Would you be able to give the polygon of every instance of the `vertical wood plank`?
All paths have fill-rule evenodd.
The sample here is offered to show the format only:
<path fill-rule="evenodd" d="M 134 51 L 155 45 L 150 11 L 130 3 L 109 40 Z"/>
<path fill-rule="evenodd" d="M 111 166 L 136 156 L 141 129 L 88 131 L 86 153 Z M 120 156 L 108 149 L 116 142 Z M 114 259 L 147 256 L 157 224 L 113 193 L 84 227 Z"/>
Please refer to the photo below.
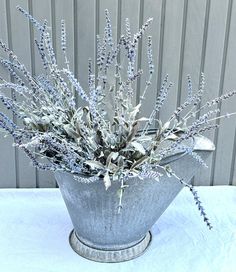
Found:
<path fill-rule="evenodd" d="M 148 36 L 152 36 L 152 46 L 153 56 L 154 72 L 152 76 L 151 84 L 148 89 L 146 93 L 145 99 L 143 100 L 141 114 L 140 112 L 140 117 L 149 117 L 153 108 L 155 104 L 155 98 L 157 95 L 157 90 L 159 89 L 158 82 L 158 74 L 161 69 L 162 62 L 160 62 L 163 52 L 161 49 L 162 36 L 161 35 L 161 27 L 165 26 L 160 24 L 163 22 L 161 20 L 164 15 L 163 12 L 165 12 L 163 9 L 163 2 L 166 0 L 160 0 L 156 1 L 152 0 L 146 0 L 144 7 L 144 22 L 149 18 L 153 18 L 153 21 L 149 28 L 146 32 L 143 37 L 142 56 L 142 60 L 141 67 L 143 70 L 143 74 L 140 83 L 140 95 L 143 95 L 143 92 L 146 85 L 146 82 L 149 78 L 149 72 L 147 56 L 147 42 Z M 153 123 L 153 128 L 155 125 Z"/>
<path fill-rule="evenodd" d="M 86 92 L 88 89 L 88 60 L 90 57 L 93 61 L 95 58 L 95 12 L 96 0 L 90 0 L 86 1 L 78 0 L 75 6 L 76 9 L 74 18 L 75 22 L 75 72 L 78 79 L 81 85 Z M 79 98 L 78 99 L 79 106 L 83 106 L 83 101 Z"/>
<path fill-rule="evenodd" d="M 230 185 L 232 185 L 236 186 L 236 128 L 235 130 L 234 139 L 234 143 L 232 157 L 231 166 L 231 170 Z"/>
<path fill-rule="evenodd" d="M 235 49 L 236 43 L 236 5 L 232 0 L 222 1 L 218 0 L 196 1 L 179 0 L 175 1 L 167 0 L 117 0 L 113 1 L 105 0 L 71 0 L 67 1 L 61 0 L 24 0 L 20 2 L 16 0 L 0 1 L 0 38 L 6 42 L 10 38 L 13 49 L 20 59 L 34 75 L 41 73 L 40 59 L 31 43 L 37 34 L 30 27 L 27 19 L 14 8 L 19 4 L 27 10 L 31 9 L 33 15 L 39 20 L 46 18 L 53 29 L 54 44 L 60 66 L 63 62 L 60 50 L 60 20 L 65 18 L 67 29 L 67 44 L 71 68 L 75 73 L 84 89 L 88 91 L 87 80 L 87 74 L 88 58 L 95 60 L 95 46 L 96 34 L 103 33 L 105 21 L 104 10 L 109 9 L 112 25 L 113 34 L 115 42 L 119 33 L 124 33 L 125 27 L 125 18 L 129 16 L 132 33 L 137 31 L 141 23 L 149 17 L 155 18 L 152 25 L 145 35 L 139 50 L 139 59 L 137 64 L 143 68 L 144 73 L 138 85 L 138 93 L 143 90 L 147 76 L 148 67 L 147 63 L 145 38 L 149 35 L 153 35 L 153 51 L 155 70 L 152 83 L 143 104 L 142 116 L 148 116 L 154 104 L 154 98 L 164 76 L 168 72 L 170 80 L 175 84 L 171 90 L 168 98 L 160 113 L 160 118 L 165 122 L 177 105 L 183 101 L 187 93 L 186 80 L 186 75 L 191 74 L 194 88 L 198 85 L 201 70 L 206 74 L 206 91 L 202 103 L 217 96 L 223 92 L 235 88 L 236 82 L 234 75 L 236 59 Z M 217 133 L 209 132 L 205 135 L 213 140 L 217 145 L 217 152 L 206 161 L 210 168 L 205 170 L 200 167 L 195 177 L 194 184 L 201 185 L 236 184 L 236 159 L 235 118 L 220 121 L 221 127 Z M 23 153 L 11 147 L 12 141 L 9 137 L 1 140 L 0 145 L 0 172 L 1 178 L 0 187 L 55 187 L 53 174 L 35 170 L 33 167 L 29 166 L 29 161 Z M 222 114 L 235 110 L 236 98 L 226 104 L 222 104 L 221 109 Z M 0 66 L 0 75 L 6 75 Z M 7 14 L 9 18 L 10 25 L 7 25 Z M 84 105 L 80 99 L 78 105 Z M 228 5 L 232 3 L 232 9 Z M 0 110 L 4 109 L 0 104 Z M 9 11 L 5 10 L 8 5 Z"/>
<path fill-rule="evenodd" d="M 126 18 L 128 18 L 130 23 L 131 37 L 139 30 L 139 28 L 140 0 L 122 0 L 121 3 L 121 34 L 125 36 L 126 30 L 126 26 L 125 28 L 126 22 Z M 120 58 L 122 70 L 121 71 L 121 75 L 124 81 L 127 77 L 127 73 L 128 61 L 123 50 L 122 51 L 121 58 Z M 134 91 L 138 90 L 137 89 L 137 83 L 136 81 L 133 85 Z M 133 103 L 136 104 L 136 93 L 134 93 L 133 99 Z M 138 63 L 136 61 L 135 66 L 136 71 Z"/>
<path fill-rule="evenodd" d="M 203 39 L 204 39 L 204 30 L 206 11 L 206 0 L 202 0 L 200 1 L 189 1 L 187 5 L 186 12 L 186 22 L 185 35 L 184 37 L 185 41 L 182 41 L 183 46 L 182 61 L 179 66 L 183 65 L 179 72 L 179 77 L 178 94 L 179 100 L 177 104 L 181 104 L 186 100 L 187 94 L 187 75 L 189 74 L 191 77 L 194 91 L 198 86 L 200 74 L 204 69 L 204 64 L 202 56 L 205 50 Z M 182 113 L 185 115 L 186 111 Z M 203 172 L 206 169 L 202 169 Z M 183 32 L 182 37 L 183 39 Z"/>
<path fill-rule="evenodd" d="M 114 43 L 116 43 L 117 37 L 117 28 L 118 4 L 118 0 L 113 1 L 105 0 L 100 0 L 99 15 L 99 32 L 102 36 L 103 34 L 106 22 L 105 19 L 105 10 L 108 9 L 110 16 L 112 28 L 113 39 Z"/>
<path fill-rule="evenodd" d="M 231 163 L 233 152 L 236 119 L 234 115 L 231 120 L 220 120 L 220 129 L 216 135 L 216 145 L 217 147 L 215 155 L 215 166 L 214 173 L 212 177 L 212 182 L 214 185 L 218 185 L 222 184 L 229 185 L 230 179 L 231 167 Z M 236 53 L 235 55 L 236 37 L 235 35 L 236 31 L 236 5 L 233 1 L 229 1 L 228 10 L 224 49 L 225 55 L 225 62 L 222 63 L 221 80 L 220 88 L 219 93 L 225 93 L 229 90 L 235 89 L 236 83 L 236 79 L 234 73 L 236 66 Z M 233 98 L 226 102 L 219 105 L 221 109 L 221 114 L 229 113 L 235 111 L 236 99 L 234 96 Z"/>
<path fill-rule="evenodd" d="M 168 73 L 170 81 L 174 83 L 174 87 L 172 87 L 170 91 L 167 99 L 164 105 L 160 111 L 160 118 L 163 122 L 167 121 L 170 116 L 176 108 L 178 96 L 177 89 L 178 91 L 178 86 L 179 74 L 178 76 L 181 51 L 182 23 L 183 25 L 184 0 L 180 0 L 174 1 L 166 0 L 165 24 L 164 29 L 163 52 L 163 59 L 161 75 L 161 80 Z"/>
<path fill-rule="evenodd" d="M 9 1 L 11 19 L 12 43 L 13 50 L 21 61 L 24 63 L 28 70 L 31 71 L 31 56 L 29 52 L 31 52 L 30 43 L 30 32 L 29 23 L 27 19 L 15 8 L 20 3 L 16 0 Z M 30 164 L 29 160 L 21 150 L 16 151 L 16 164 L 18 187 L 36 187 L 36 170 Z M 20 4 L 24 9 L 28 10 L 28 1 L 22 0 Z"/>
<path fill-rule="evenodd" d="M 226 23 L 227 13 L 227 1 L 224 2 L 220 1 L 208 1 L 209 9 L 209 21 L 205 25 L 207 28 L 206 45 L 205 54 L 203 48 L 202 56 L 204 63 L 204 72 L 206 80 L 205 89 L 206 91 L 203 97 L 202 101 L 202 105 L 206 103 L 206 101 L 210 100 L 218 96 L 219 88 L 220 84 L 221 66 L 223 58 L 224 43 Z M 212 153 L 206 161 L 209 169 L 203 169 L 200 167 L 196 174 L 195 179 L 195 183 L 198 185 L 211 185 L 211 176 L 213 159 L 213 155 Z M 205 136 L 214 141 L 214 131 L 210 131 L 204 134 Z"/>
<path fill-rule="evenodd" d="M 63 1 L 65 0 L 57 0 L 55 4 L 55 31 L 54 29 L 56 41 L 57 55 L 57 60 L 60 67 L 65 67 L 63 53 L 62 55 L 61 46 L 61 19 L 65 20 L 66 27 L 67 51 L 67 56 L 70 63 L 69 64 L 71 70 L 73 71 L 74 69 L 74 22 L 73 18 L 74 12 L 74 5 L 73 0 Z"/>
<path fill-rule="evenodd" d="M 51 1 L 49 0 L 41 0 L 40 2 L 36 0 L 32 0 L 32 14 L 38 21 L 43 23 L 44 18 L 48 21 L 48 26 L 50 27 L 52 26 L 51 13 Z M 42 188 L 55 187 L 56 185 L 54 176 L 52 172 L 47 171 L 37 170 L 36 175 L 36 186 L 40 188 Z M 32 57 L 32 72 L 37 76 L 43 73 L 43 68 L 41 60 L 38 51 L 34 44 L 34 52 L 33 50 L 34 55 Z M 38 38 L 38 32 L 34 27 L 33 30 L 33 38 Z M 31 39 L 31 42 L 34 43 L 33 39 Z M 52 31 L 56 31 L 54 30 L 52 29 Z"/>
<path fill-rule="evenodd" d="M 99 27 L 98 29 L 101 40 L 102 41 L 103 41 L 104 31 L 104 29 L 106 25 L 105 10 L 107 9 L 109 13 L 109 15 L 111 22 L 111 28 L 113 40 L 113 43 L 116 44 L 117 40 L 117 32 L 120 32 L 120 28 L 118 31 L 118 26 L 117 24 L 120 19 L 118 13 L 118 6 L 120 1 L 116 0 L 112 1 L 106 0 L 100 0 L 99 3 L 99 10 L 98 14 L 99 18 Z M 116 69 L 114 66 L 112 66 L 108 68 L 107 75 L 107 80 L 108 84 L 107 85 L 111 87 L 114 86 L 115 88 L 117 82 L 115 77 Z M 107 112 L 112 111 L 114 105 L 113 104 L 112 99 L 114 92 L 109 92 L 109 94 L 107 90 L 106 102 Z M 109 114 L 107 114 L 108 119 L 109 118 Z M 106 61 L 106 56 L 105 59 Z"/>
<path fill-rule="evenodd" d="M 16 183 L 15 160 L 15 149 L 16 148 L 12 147 L 13 141 L 11 137 L 3 138 L 4 133 L 1 133 L 0 146 L 0 188 L 14 188 L 16 187 Z M 4 43 L 8 44 L 8 40 L 7 17 L 6 2 L 1 0 L 0 5 L 0 38 Z M 9 74 L 6 71 L 1 65 L 0 68 L 0 75 L 6 80 L 10 80 Z M 0 111 L 4 113 L 11 118 L 13 117 L 11 113 L 5 109 L 5 108 L 1 103 L 0 106 Z M 0 56 L 4 58 L 6 57 L 2 51 L 1 50 Z M 6 91 L 10 92 L 10 90 Z"/>

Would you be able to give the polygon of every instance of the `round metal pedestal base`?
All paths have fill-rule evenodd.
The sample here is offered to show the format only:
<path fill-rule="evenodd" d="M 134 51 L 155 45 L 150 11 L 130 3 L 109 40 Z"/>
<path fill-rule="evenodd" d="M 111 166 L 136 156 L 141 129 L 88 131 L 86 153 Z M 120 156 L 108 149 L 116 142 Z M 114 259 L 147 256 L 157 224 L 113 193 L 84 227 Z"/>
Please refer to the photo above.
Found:
<path fill-rule="evenodd" d="M 96 249 L 88 246 L 80 241 L 77 236 L 74 230 L 72 230 L 69 237 L 69 241 L 71 246 L 74 251 L 83 257 L 94 261 L 101 262 L 111 263 L 116 262 L 121 262 L 130 260 L 137 257 L 141 255 L 150 244 L 152 237 L 150 230 L 143 239 L 137 244 L 131 247 L 125 249 L 119 250 L 106 250 Z"/>

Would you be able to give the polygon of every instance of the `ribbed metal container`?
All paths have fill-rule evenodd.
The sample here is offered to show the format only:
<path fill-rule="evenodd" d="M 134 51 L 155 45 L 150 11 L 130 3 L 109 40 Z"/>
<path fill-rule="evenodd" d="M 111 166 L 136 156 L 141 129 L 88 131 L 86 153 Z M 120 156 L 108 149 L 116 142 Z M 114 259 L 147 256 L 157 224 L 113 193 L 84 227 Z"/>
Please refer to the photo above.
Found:
<path fill-rule="evenodd" d="M 74 228 L 70 236 L 70 244 L 75 251 L 82 256 L 89 259 L 102 262 L 119 262 L 129 260 L 142 254 L 150 243 L 151 239 L 150 229 L 173 200 L 183 187 L 178 180 L 174 178 L 170 178 L 165 175 L 158 181 L 151 179 L 140 180 L 139 178 L 130 178 L 126 183 L 130 186 L 125 189 L 122 202 L 123 208 L 118 215 L 118 209 L 119 199 L 117 193 L 120 187 L 120 182 L 113 182 L 111 187 L 106 192 L 103 182 L 101 179 L 89 184 L 80 183 L 73 178 L 73 175 L 65 172 L 56 172 L 55 176 L 70 215 Z M 197 161 L 188 155 L 182 156 L 178 154 L 167 158 L 163 163 L 169 163 L 176 174 L 189 183 L 199 165 Z M 195 139 L 195 149 L 201 156 L 204 160 L 214 149 L 214 146 L 211 141 L 204 137 L 199 137 Z"/>

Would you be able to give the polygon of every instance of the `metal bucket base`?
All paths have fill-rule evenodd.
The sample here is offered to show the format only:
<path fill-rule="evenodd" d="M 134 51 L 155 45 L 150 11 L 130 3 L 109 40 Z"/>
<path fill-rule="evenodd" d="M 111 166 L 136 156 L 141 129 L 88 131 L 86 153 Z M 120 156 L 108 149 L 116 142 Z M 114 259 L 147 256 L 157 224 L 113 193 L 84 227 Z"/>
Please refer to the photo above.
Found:
<path fill-rule="evenodd" d="M 131 247 L 125 249 L 119 250 L 102 250 L 93 248 L 81 242 L 78 238 L 75 232 L 75 230 L 72 230 L 69 237 L 69 241 L 71 246 L 73 250 L 81 256 L 88 259 L 99 262 L 111 263 L 127 261 L 135 258 L 141 255 L 147 248 L 150 244 L 152 237 L 150 230 L 143 239 L 137 244 Z"/>

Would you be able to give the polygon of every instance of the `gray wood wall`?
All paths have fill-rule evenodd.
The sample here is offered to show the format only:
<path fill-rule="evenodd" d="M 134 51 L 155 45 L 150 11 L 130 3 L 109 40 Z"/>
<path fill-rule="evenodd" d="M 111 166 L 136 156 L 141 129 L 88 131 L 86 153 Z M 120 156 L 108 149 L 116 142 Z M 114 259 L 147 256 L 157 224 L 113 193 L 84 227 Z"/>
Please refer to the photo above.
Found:
<path fill-rule="evenodd" d="M 186 94 L 186 75 L 191 74 L 194 86 L 198 85 L 201 71 L 205 72 L 207 93 L 204 99 L 214 98 L 226 91 L 236 88 L 236 1 L 229 0 L 107 0 L 0 0 L 0 38 L 8 44 L 24 62 L 33 74 L 40 73 L 39 58 L 32 46 L 35 34 L 33 29 L 28 22 L 16 9 L 16 5 L 20 5 L 31 13 L 37 20 L 47 18 L 53 30 L 53 41 L 56 52 L 60 45 L 60 19 L 66 19 L 67 33 L 71 64 L 82 85 L 86 86 L 87 74 L 87 61 L 88 57 L 95 58 L 95 35 L 103 31 L 104 23 L 104 9 L 109 8 L 113 25 L 113 33 L 117 36 L 123 31 L 125 18 L 129 16 L 133 32 L 137 30 L 148 17 L 154 17 L 154 21 L 148 34 L 153 36 L 154 55 L 156 71 L 151 89 L 145 103 L 144 114 L 152 107 L 155 94 L 155 89 L 160 87 L 161 81 L 165 74 L 169 74 L 171 81 L 175 83 L 167 102 L 160 113 L 160 117 L 165 120 L 181 102 Z M 222 121 L 220 130 L 207 134 L 215 143 L 217 150 L 207 161 L 209 168 L 199 170 L 193 182 L 198 185 L 214 185 L 225 184 L 236 185 L 236 163 L 235 159 L 236 147 L 236 139 L 235 118 Z M 11 138 L 0 138 L 0 187 L 55 187 L 55 182 L 52 174 L 36 170 L 30 166 L 28 159 L 19 151 L 12 146 Z M 138 66 L 146 67 L 145 44 L 141 44 L 138 49 Z M 236 99 L 220 106 L 222 113 L 236 110 Z M 137 97 L 144 86 L 144 81 L 140 80 L 137 84 Z M 0 75 L 8 76 L 0 67 Z M 60 54 L 58 58 L 60 63 Z M 0 110 L 3 110 L 2 104 Z"/>

